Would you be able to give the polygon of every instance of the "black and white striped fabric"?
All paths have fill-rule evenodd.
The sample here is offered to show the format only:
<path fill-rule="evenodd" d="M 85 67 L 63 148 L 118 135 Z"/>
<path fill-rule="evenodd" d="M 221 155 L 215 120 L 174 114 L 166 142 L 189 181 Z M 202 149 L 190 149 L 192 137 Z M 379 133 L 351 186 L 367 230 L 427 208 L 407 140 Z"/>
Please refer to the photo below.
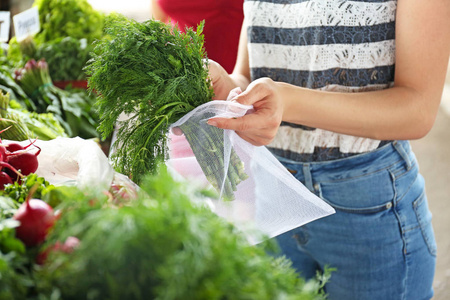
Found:
<path fill-rule="evenodd" d="M 280 81 L 307 88 L 338 92 L 357 92 L 384 89 L 393 86 L 395 54 L 395 18 L 397 1 L 375 0 L 356 0 L 352 1 L 334 0 L 246 0 L 244 4 L 244 12 L 248 28 L 248 49 L 252 80 L 263 77 L 269 77 L 276 81 Z M 340 134 L 319 129 L 283 122 L 275 139 L 268 147 L 274 154 L 297 161 L 326 161 L 345 157 L 374 150 L 388 142 Z"/>

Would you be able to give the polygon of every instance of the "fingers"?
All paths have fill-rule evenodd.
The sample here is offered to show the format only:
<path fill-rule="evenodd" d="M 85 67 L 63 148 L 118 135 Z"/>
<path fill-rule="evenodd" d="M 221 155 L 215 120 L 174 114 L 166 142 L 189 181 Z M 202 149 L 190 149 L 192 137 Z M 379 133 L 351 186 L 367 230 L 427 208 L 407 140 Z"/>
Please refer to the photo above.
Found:
<path fill-rule="evenodd" d="M 175 127 L 171 129 L 171 132 L 175 135 L 179 136 L 183 135 L 183 134 L 182 130 L 178 127 Z"/>
<path fill-rule="evenodd" d="M 276 127 L 268 128 L 264 118 L 262 118 L 255 113 L 253 114 L 249 114 L 239 118 L 212 118 L 207 121 L 207 124 L 223 129 L 233 130 L 243 139 L 254 145 L 259 146 L 266 145 L 270 143 L 274 138 L 277 130 Z"/>
<path fill-rule="evenodd" d="M 227 129 L 234 130 L 241 138 L 255 146 L 263 146 L 268 144 L 272 141 L 274 136 L 270 137 L 260 135 L 257 130 L 254 132 L 249 130 L 245 130 L 247 126 L 242 119 L 245 117 L 243 117 L 236 119 L 214 118 L 207 120 L 207 124 L 223 129 Z M 239 129 L 245 129 L 243 130 L 237 130 Z"/>
<path fill-rule="evenodd" d="M 278 88 L 270 78 L 261 78 L 251 83 L 245 91 L 235 96 L 232 100 L 244 105 L 253 105 L 253 110 L 242 117 L 236 118 L 212 118 L 207 121 L 208 124 L 222 129 L 234 130 L 240 137 L 254 145 L 268 145 L 274 138 L 282 120 L 283 106 L 278 94 Z M 231 98 L 231 92 L 228 98 Z"/>
<path fill-rule="evenodd" d="M 237 88 L 232 89 L 227 97 L 227 101 L 234 100 L 235 97 L 242 93 L 242 91 L 240 87 L 235 87 Z"/>
<path fill-rule="evenodd" d="M 223 129 L 227 129 L 237 131 L 247 131 L 253 128 L 258 128 L 255 122 L 260 122 L 259 118 L 255 118 L 255 114 L 250 114 L 239 118 L 212 118 L 207 121 L 207 124 Z"/>
<path fill-rule="evenodd" d="M 271 82 L 271 79 L 262 78 L 255 81 L 250 84 L 245 91 L 235 96 L 232 100 L 236 101 L 244 105 L 252 105 L 260 100 L 265 98 L 274 92 L 270 89 L 270 85 L 266 83 Z"/>

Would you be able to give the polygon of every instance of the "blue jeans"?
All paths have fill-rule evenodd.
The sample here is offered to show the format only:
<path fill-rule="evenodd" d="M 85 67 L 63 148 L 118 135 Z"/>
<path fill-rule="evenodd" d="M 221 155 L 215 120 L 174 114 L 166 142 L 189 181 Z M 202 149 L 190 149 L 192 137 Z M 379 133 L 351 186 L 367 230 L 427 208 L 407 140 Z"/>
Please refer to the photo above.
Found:
<path fill-rule="evenodd" d="M 314 277 L 317 270 L 323 270 L 326 265 L 337 269 L 325 287 L 330 299 L 343 300 L 401 300 L 430 299 L 433 295 L 432 284 L 435 270 L 436 254 L 436 245 L 424 185 L 424 179 L 419 173 L 416 159 L 407 141 L 395 141 L 372 152 L 327 162 L 301 163 L 277 157 L 306 187 L 336 209 L 335 214 L 312 222 L 276 237 L 284 255 L 292 260 L 293 265 L 304 278 Z"/>

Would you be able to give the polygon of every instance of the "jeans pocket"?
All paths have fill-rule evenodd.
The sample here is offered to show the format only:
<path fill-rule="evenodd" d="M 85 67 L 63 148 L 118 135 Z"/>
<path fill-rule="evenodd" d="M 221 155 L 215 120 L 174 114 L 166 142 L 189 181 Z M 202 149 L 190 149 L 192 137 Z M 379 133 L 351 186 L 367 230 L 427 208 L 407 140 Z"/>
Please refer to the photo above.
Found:
<path fill-rule="evenodd" d="M 344 178 L 333 181 L 326 181 L 316 184 L 318 193 L 321 198 L 330 205 L 337 210 L 349 213 L 366 214 L 376 213 L 390 209 L 393 205 L 393 201 L 395 194 L 392 180 L 390 174 L 385 168 L 378 171 L 358 176 L 347 178 L 342 174 Z"/>
<path fill-rule="evenodd" d="M 437 251 L 437 247 L 434 233 L 431 221 L 432 215 L 428 207 L 426 195 L 423 193 L 418 199 L 413 202 L 413 206 L 416 217 L 422 233 L 422 235 L 428 248 L 428 249 L 433 256 L 436 256 Z"/>

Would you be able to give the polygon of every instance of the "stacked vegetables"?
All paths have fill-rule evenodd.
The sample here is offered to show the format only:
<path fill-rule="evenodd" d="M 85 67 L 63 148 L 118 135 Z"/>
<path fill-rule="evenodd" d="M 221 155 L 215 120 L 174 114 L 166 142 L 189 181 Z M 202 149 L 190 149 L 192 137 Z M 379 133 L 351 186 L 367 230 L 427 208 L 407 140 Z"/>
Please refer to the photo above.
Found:
<path fill-rule="evenodd" d="M 25 64 L 24 68 L 15 71 L 15 79 L 19 84 L 23 90 L 32 99 L 27 109 L 39 113 L 52 113 L 63 127 L 66 133 L 70 136 L 79 136 L 83 138 L 90 138 L 98 136 L 96 129 L 97 125 L 97 120 L 96 113 L 92 106 L 95 98 L 89 97 L 82 91 L 78 93 L 60 89 L 54 86 L 48 70 L 48 64 L 43 60 L 36 61 L 32 59 Z"/>
<path fill-rule="evenodd" d="M 14 37 L 9 43 L 8 56 L 9 60 L 15 63 L 16 66 L 23 66 L 28 60 L 33 59 L 37 60 L 46 59 L 49 64 L 51 74 L 53 79 L 58 81 L 77 80 L 81 80 L 86 78 L 83 68 L 89 58 L 89 53 L 92 49 L 92 42 L 102 37 L 103 20 L 104 18 L 103 14 L 93 9 L 87 0 L 36 0 L 34 4 L 38 9 L 40 21 L 41 29 L 35 36 L 18 43 Z"/>
<path fill-rule="evenodd" d="M 67 135 L 59 123 L 51 113 L 43 113 L 31 112 L 22 108 L 15 100 L 10 101 L 9 94 L 3 94 L 0 90 L 0 118 L 0 128 L 8 128 L 8 130 L 4 130 L 0 133 L 0 137 L 7 140 L 21 141 L 33 138 L 38 138 L 41 140 L 50 140 L 59 137 L 67 137 Z"/>
<path fill-rule="evenodd" d="M 22 141 L 31 138 L 38 138 L 42 140 L 49 140 L 61 136 L 79 136 L 83 138 L 99 138 L 96 128 L 98 124 L 98 115 L 93 106 L 96 97 L 90 94 L 84 89 L 72 88 L 60 89 L 53 85 L 48 66 L 45 60 L 36 61 L 31 59 L 22 68 L 16 68 L 9 64 L 0 54 L 0 60 L 5 62 L 0 68 L 0 105 L 1 109 L 0 116 L 5 120 L 0 122 L 0 129 L 8 127 L 14 123 L 17 128 L 1 133 L 0 138 Z M 23 127 L 19 135 L 19 127 Z"/>

